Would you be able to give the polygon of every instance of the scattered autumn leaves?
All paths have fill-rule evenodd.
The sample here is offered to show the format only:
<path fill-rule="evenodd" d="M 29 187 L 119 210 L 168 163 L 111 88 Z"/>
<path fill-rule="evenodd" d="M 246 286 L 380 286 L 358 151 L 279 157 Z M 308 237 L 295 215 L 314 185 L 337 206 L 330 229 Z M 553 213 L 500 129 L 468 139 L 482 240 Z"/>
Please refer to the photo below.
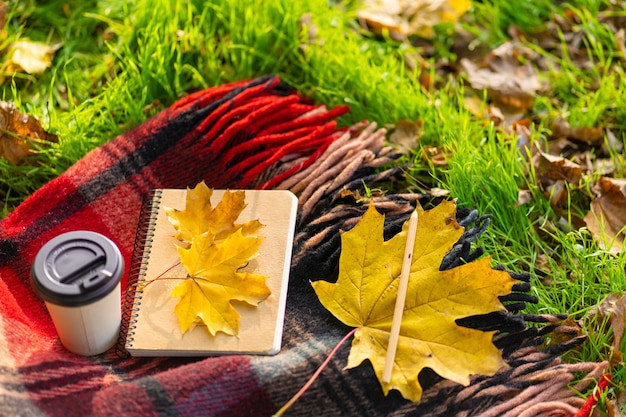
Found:
<path fill-rule="evenodd" d="M 574 194 L 578 193 L 582 200 L 588 200 L 588 212 L 585 216 L 569 215 L 571 227 L 577 228 L 586 226 L 604 249 L 616 253 L 622 251 L 623 229 L 626 224 L 626 197 L 619 185 L 623 180 L 610 177 L 614 174 L 620 175 L 612 156 L 623 152 L 623 144 L 609 128 L 582 125 L 574 127 L 561 115 L 549 120 L 530 115 L 536 95 L 547 93 L 548 87 L 535 68 L 542 64 L 531 65 L 532 61 L 538 59 L 534 52 L 512 40 L 489 53 L 479 65 L 467 59 L 461 60 L 461 66 L 465 71 L 469 84 L 473 91 L 465 100 L 465 107 L 478 118 L 494 124 L 505 137 L 515 140 L 522 154 L 530 157 L 528 172 L 533 172 L 537 185 L 558 216 L 568 210 Z M 476 95 L 486 90 L 489 100 L 488 106 L 478 105 Z M 527 190 L 520 190 L 519 206 L 528 203 L 531 193 Z M 532 136 L 540 124 L 547 125 L 546 134 Z M 532 184 L 533 177 L 529 176 L 528 181 Z"/>
<path fill-rule="evenodd" d="M 0 102 L 0 157 L 4 157 L 9 165 L 17 165 L 26 161 L 26 157 L 31 154 L 36 145 L 45 142 L 56 142 L 58 137 L 45 131 L 37 119 L 30 115 L 20 113 L 13 103 L 5 102 Z M 33 74 L 40 74 L 51 66 L 52 58 L 58 46 L 50 46 L 25 39 L 20 39 L 19 41 L 13 42 L 0 52 L 0 56 L 3 60 L 0 69 L 0 85 L 18 73 Z M 0 38 L 4 41 L 8 38 L 4 28 L 6 21 L 7 4 L 0 1 Z"/>
<path fill-rule="evenodd" d="M 542 84 L 535 69 L 530 62 L 520 63 L 521 52 L 512 42 L 504 44 L 487 54 L 482 62 L 476 63 L 467 58 L 461 59 L 460 64 L 467 75 L 471 88 L 478 91 L 486 90 L 493 103 L 502 108 L 515 109 L 521 112 L 531 109 L 535 95 L 541 90 Z"/>
<path fill-rule="evenodd" d="M 477 46 L 476 37 L 457 26 L 452 50 L 458 60 L 427 64 L 428 48 L 422 48 L 424 56 L 407 56 L 407 65 L 415 70 L 415 62 L 421 63 L 422 69 L 435 66 L 441 80 L 454 76 L 459 84 L 465 84 L 465 96 L 462 105 L 477 119 L 496 127 L 500 138 L 515 141 L 527 164 L 528 182 L 531 188 L 537 188 L 549 202 L 557 217 L 569 210 L 567 217 L 571 228 L 586 227 L 604 249 L 617 253 L 623 251 L 624 229 L 626 222 L 626 193 L 620 159 L 615 157 L 623 153 L 623 142 L 610 126 L 571 125 L 566 114 L 550 114 L 538 112 L 535 107 L 536 97 L 552 95 L 549 80 L 542 71 L 559 68 L 559 59 L 564 55 L 563 44 L 567 45 L 567 56 L 580 70 L 589 69 L 594 65 L 585 44 L 585 31 L 580 28 L 580 17 L 570 8 L 562 15 L 556 15 L 537 33 L 527 33 L 518 27 L 510 27 L 511 40 L 490 51 Z M 359 15 L 375 33 L 381 33 L 381 28 L 399 35 L 392 38 L 417 45 L 424 45 L 424 38 L 432 37 L 432 31 L 417 30 L 417 21 L 432 25 L 444 22 L 456 22 L 467 9 L 462 2 L 425 2 L 431 6 L 415 3 L 412 10 L 404 1 L 370 2 L 379 6 L 388 5 L 386 14 L 367 2 Z M 430 167 L 445 167 L 452 156 L 450 149 L 418 144 L 424 133 L 421 120 L 401 120 L 393 127 L 390 139 L 400 150 L 421 149 L 422 157 Z M 623 19 L 620 14 L 608 10 L 600 13 L 599 20 L 615 33 L 616 43 L 624 43 Z M 536 196 L 528 189 L 521 189 L 516 207 L 531 203 Z M 439 17 L 415 17 L 410 13 L 420 7 L 439 11 Z M 587 213 L 579 214 L 568 209 L 572 200 L 585 202 Z M 431 90 L 436 87 L 431 78 L 423 83 L 421 75 L 419 80 L 425 90 Z M 442 17 L 441 10 L 451 8 L 458 12 L 447 19 Z M 527 45 L 527 40 L 549 52 L 543 55 Z M 625 50 L 626 46 L 619 44 L 617 50 Z"/>

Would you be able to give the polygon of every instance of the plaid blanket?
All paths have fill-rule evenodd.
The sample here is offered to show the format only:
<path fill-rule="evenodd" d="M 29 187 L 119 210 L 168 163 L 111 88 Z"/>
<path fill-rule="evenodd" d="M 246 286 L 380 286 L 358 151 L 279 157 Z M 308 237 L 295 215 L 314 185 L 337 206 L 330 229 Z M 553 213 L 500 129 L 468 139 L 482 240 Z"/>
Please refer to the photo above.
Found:
<path fill-rule="evenodd" d="M 66 172 L 42 187 L 0 223 L 0 415 L 47 416 L 123 415 L 128 416 L 267 416 L 275 412 L 304 384 L 348 330 L 321 307 L 308 280 L 336 280 L 339 245 L 338 230 L 352 227 L 365 210 L 363 205 L 341 192 L 345 189 L 363 192 L 363 187 L 400 178 L 404 168 L 391 163 L 400 156 L 385 144 L 385 131 L 366 121 L 347 128 L 338 128 L 335 119 L 349 110 L 345 107 L 330 109 L 311 103 L 281 83 L 276 75 L 262 78 L 225 85 L 190 94 L 156 116 L 86 155 Z M 277 356 L 229 356 L 205 358 L 134 358 L 111 350 L 94 357 L 76 356 L 62 348 L 44 304 L 34 295 L 29 283 L 29 270 L 35 255 L 45 242 L 61 233 L 83 229 L 99 232 L 116 242 L 129 266 L 141 204 L 152 188 L 185 188 L 202 180 L 214 188 L 290 188 L 299 198 L 299 214 L 286 313 L 283 348 Z M 401 398 L 394 390 L 385 398 L 369 364 L 344 371 L 349 347 L 345 345 L 311 388 L 286 414 L 296 416 L 377 416 L 386 415 L 453 416 L 563 416 L 576 414 L 585 401 L 568 388 L 575 374 L 585 376 L 573 387 L 579 391 L 592 385 L 608 366 L 604 363 L 562 364 L 558 354 L 582 341 L 575 337 L 562 344 L 540 348 L 546 334 L 567 334 L 572 330 L 558 323 L 562 317 L 523 315 L 524 304 L 532 301 L 528 275 L 515 276 L 523 281 L 505 301 L 508 312 L 464 320 L 463 325 L 497 332 L 495 341 L 510 366 L 492 377 L 474 377 L 468 388 L 446 381 L 426 370 L 419 375 L 425 389 L 422 401 L 416 405 Z M 471 243 L 488 225 L 489 219 L 471 210 L 459 210 L 458 219 L 467 231 L 441 265 L 444 270 L 483 253 Z M 404 194 L 373 197 L 378 209 L 387 215 L 385 231 L 387 238 L 395 233 L 419 200 L 423 205 L 433 199 L 427 195 Z"/>

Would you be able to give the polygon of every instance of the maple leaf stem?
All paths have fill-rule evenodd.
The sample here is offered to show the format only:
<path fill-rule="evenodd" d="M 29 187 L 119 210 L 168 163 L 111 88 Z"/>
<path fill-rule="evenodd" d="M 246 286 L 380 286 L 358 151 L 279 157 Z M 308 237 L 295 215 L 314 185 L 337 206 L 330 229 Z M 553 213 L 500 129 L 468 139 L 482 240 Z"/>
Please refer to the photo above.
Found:
<path fill-rule="evenodd" d="M 186 279 L 186 277 L 170 277 L 166 278 L 163 276 L 179 265 L 180 265 L 180 262 L 176 262 L 176 263 L 169 267 L 163 272 L 160 275 L 144 284 L 143 287 L 144 288 L 156 281 L 167 280 L 179 280 Z"/>
<path fill-rule="evenodd" d="M 282 407 L 272 416 L 275 417 L 280 417 L 302 396 L 315 381 L 320 374 L 323 370 L 330 362 L 332 358 L 343 344 L 351 337 L 352 337 L 358 328 L 353 328 L 350 332 L 343 337 L 333 349 L 325 360 L 302 388 Z"/>

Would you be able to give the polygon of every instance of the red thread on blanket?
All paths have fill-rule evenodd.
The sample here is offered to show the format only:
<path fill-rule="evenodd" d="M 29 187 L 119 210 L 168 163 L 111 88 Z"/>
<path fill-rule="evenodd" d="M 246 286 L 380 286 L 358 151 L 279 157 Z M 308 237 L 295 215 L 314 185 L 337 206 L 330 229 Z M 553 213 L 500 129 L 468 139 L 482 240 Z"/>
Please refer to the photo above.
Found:
<path fill-rule="evenodd" d="M 287 170 L 275 176 L 258 187 L 260 189 L 270 189 L 280 184 L 288 178 L 289 178 L 296 173 L 301 171 L 307 168 L 313 164 L 328 148 L 333 141 L 328 141 L 322 145 L 309 157 L 305 161 L 295 165 Z"/>
<path fill-rule="evenodd" d="M 298 130 L 278 136 L 271 137 L 267 136 L 259 137 L 255 143 L 257 153 L 233 164 L 231 162 L 237 154 L 231 154 L 227 153 L 226 157 L 220 161 L 231 166 L 224 166 L 231 175 L 236 175 L 249 167 L 255 167 L 256 174 L 266 168 L 269 156 L 275 156 L 281 152 L 285 146 L 291 146 L 293 148 L 309 149 L 318 146 L 313 142 L 322 137 L 326 137 L 336 130 L 335 122 L 330 122 L 325 125 L 309 129 Z"/>
<path fill-rule="evenodd" d="M 274 126 L 270 126 L 267 130 L 258 133 L 261 135 L 265 135 L 280 132 L 288 131 L 299 128 L 303 126 L 318 126 L 330 120 L 333 120 L 347 113 L 349 110 L 349 106 L 339 106 L 325 112 L 311 116 L 299 118 L 278 124 Z"/>
<path fill-rule="evenodd" d="M 193 131 L 196 134 L 203 132 L 207 129 L 212 126 L 226 114 L 237 108 L 249 100 L 259 95 L 263 94 L 280 83 L 279 77 L 274 77 L 264 83 L 245 89 L 231 99 L 219 106 L 205 119 L 200 123 L 196 127 Z M 204 103 L 204 99 L 197 103 L 199 104 Z"/>
<path fill-rule="evenodd" d="M 251 122 L 248 128 L 251 131 L 263 135 L 268 134 L 263 130 L 266 130 L 278 123 L 280 123 L 286 120 L 291 120 L 300 117 L 313 110 L 321 106 L 314 106 L 307 104 L 303 104 L 300 102 L 296 102 L 280 109 L 270 114 L 265 117 Z"/>
<path fill-rule="evenodd" d="M 253 166 L 249 162 L 252 158 L 243 161 L 245 167 L 250 169 L 245 173 L 241 182 L 244 187 L 249 186 L 252 181 L 283 158 L 293 153 L 297 153 L 304 154 L 336 139 L 336 137 L 329 136 L 336 128 L 335 123 L 331 122 L 328 127 L 321 127 L 314 132 L 308 137 L 298 139 L 288 143 L 276 150 L 265 151 L 258 154 L 259 165 Z"/>
<path fill-rule="evenodd" d="M 199 107 L 203 107 L 207 104 L 220 99 L 225 95 L 233 90 L 234 88 L 239 87 L 245 84 L 245 82 L 236 82 L 238 83 L 227 84 L 204 90 L 200 90 L 179 99 L 169 107 L 172 112 L 178 112 L 187 110 L 194 106 Z"/>
<path fill-rule="evenodd" d="M 221 150 L 227 143 L 232 146 L 230 142 L 231 138 L 235 136 L 238 131 L 245 130 L 246 132 L 255 133 L 250 128 L 250 121 L 262 119 L 275 112 L 278 108 L 291 105 L 299 101 L 297 96 L 280 97 L 272 96 L 263 96 L 255 98 L 249 102 L 229 112 L 223 117 L 210 129 L 206 135 L 209 138 L 218 138 L 211 144 L 211 148 L 215 151 Z"/>

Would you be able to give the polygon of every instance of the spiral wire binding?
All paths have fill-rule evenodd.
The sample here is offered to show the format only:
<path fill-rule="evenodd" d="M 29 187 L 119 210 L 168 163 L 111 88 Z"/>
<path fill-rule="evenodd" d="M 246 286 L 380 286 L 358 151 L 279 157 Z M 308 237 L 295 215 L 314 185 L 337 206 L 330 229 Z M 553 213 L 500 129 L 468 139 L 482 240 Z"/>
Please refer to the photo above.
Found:
<path fill-rule="evenodd" d="M 156 189 L 145 199 L 140 210 L 139 221 L 135 238 L 129 273 L 129 278 L 122 311 L 122 318 L 119 335 L 115 350 L 117 355 L 121 357 L 128 356 L 127 347 L 132 347 L 134 333 L 136 321 L 140 306 L 143 292 L 140 288 L 141 284 L 145 281 L 147 265 L 151 251 L 151 246 L 153 241 L 156 224 L 156 216 L 158 212 L 162 195 L 162 190 Z"/>

